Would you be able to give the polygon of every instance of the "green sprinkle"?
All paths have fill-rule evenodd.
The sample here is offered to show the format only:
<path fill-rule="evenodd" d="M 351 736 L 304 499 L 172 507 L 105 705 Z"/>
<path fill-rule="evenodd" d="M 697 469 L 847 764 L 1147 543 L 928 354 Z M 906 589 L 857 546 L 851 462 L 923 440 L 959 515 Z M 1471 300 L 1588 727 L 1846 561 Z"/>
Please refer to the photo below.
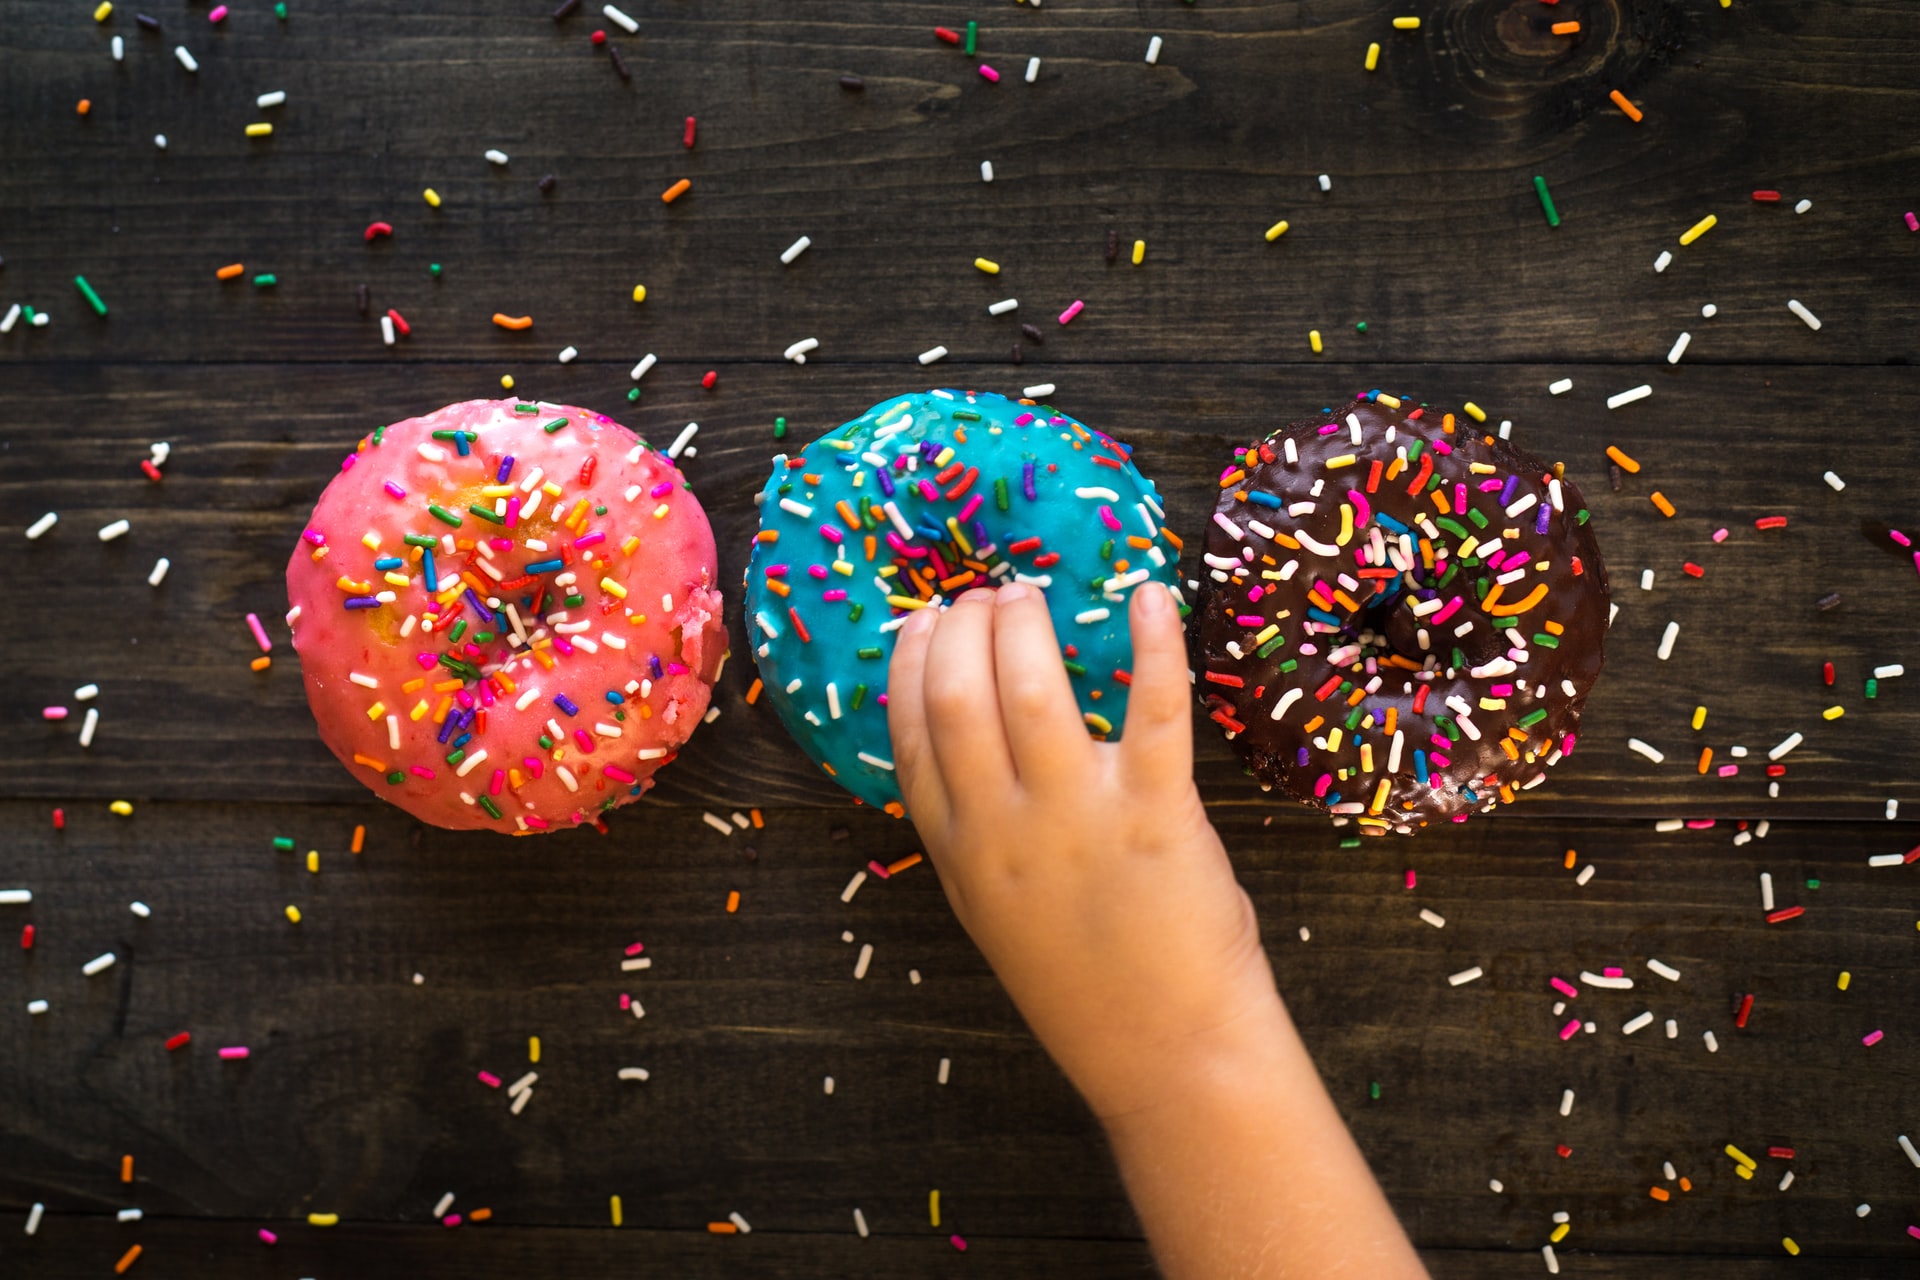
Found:
<path fill-rule="evenodd" d="M 383 425 L 375 429 L 372 435 L 372 442 L 376 447 L 382 444 L 385 429 L 387 428 Z"/>
<path fill-rule="evenodd" d="M 624 722 L 628 716 L 624 710 L 617 710 L 613 713 L 615 720 Z"/>
<path fill-rule="evenodd" d="M 1362 707 L 1356 707 L 1351 710 L 1344 723 L 1344 727 L 1350 732 L 1357 731 L 1360 721 L 1365 713 Z"/>
<path fill-rule="evenodd" d="M 1559 644 L 1559 638 L 1548 633 L 1543 632 L 1534 634 L 1531 638 L 1534 643 L 1544 648 L 1557 649 Z"/>
<path fill-rule="evenodd" d="M 1450 742 L 1458 742 L 1460 738 L 1460 733 L 1452 717 L 1446 716 L 1435 716 L 1435 722 Z M 1456 652 L 1462 660 L 1458 665 L 1465 666 L 1464 657 L 1456 648 Z"/>
<path fill-rule="evenodd" d="M 503 816 L 489 795 L 482 794 L 478 799 L 479 805 L 493 818 L 498 819 Z"/>
<path fill-rule="evenodd" d="M 994 482 L 994 490 L 997 509 L 1004 512 L 1010 510 L 1009 489 L 1005 477 L 997 477 Z"/>
<path fill-rule="evenodd" d="M 576 593 L 568 595 L 563 599 L 568 608 L 574 608 L 579 607 L 585 603 L 584 595 Z"/>
<path fill-rule="evenodd" d="M 517 413 L 531 414 L 537 412 L 537 406 L 532 404 L 516 403 L 513 410 Z"/>
<path fill-rule="evenodd" d="M 386 781 L 391 785 L 400 785 L 404 783 L 406 775 L 403 771 L 396 770 L 386 774 Z"/>
<path fill-rule="evenodd" d="M 277 18 L 283 22 L 287 20 L 288 12 L 288 5 L 282 0 L 282 2 L 276 3 L 274 7 L 274 11 Z"/>
<path fill-rule="evenodd" d="M 1486 528 L 1488 524 L 1488 518 L 1478 508 L 1470 506 L 1466 513 L 1468 518 L 1477 528 L 1482 529 Z"/>
<path fill-rule="evenodd" d="M 430 274 L 435 278 L 441 277 L 442 272 L 441 264 L 436 262 L 430 264 Z"/>
<path fill-rule="evenodd" d="M 1519 617 L 1497 617 L 1490 620 L 1490 625 L 1496 629 L 1516 629 L 1519 625 Z"/>
<path fill-rule="evenodd" d="M 1436 588 L 1445 588 L 1458 573 L 1460 569 L 1460 564 L 1456 562 L 1449 565 L 1446 573 L 1442 575 L 1436 584 Z"/>
<path fill-rule="evenodd" d="M 1589 521 L 1590 513 L 1587 509 L 1582 508 L 1576 514 L 1576 520 L 1578 524 L 1584 525 Z"/>
<path fill-rule="evenodd" d="M 605 505 L 596 505 L 594 509 L 594 514 L 598 516 L 606 516 L 608 509 Z"/>
<path fill-rule="evenodd" d="M 265 288 L 277 285 L 277 277 L 271 273 L 264 273 L 254 276 L 251 283 L 257 288 Z"/>
<path fill-rule="evenodd" d="M 469 512 L 485 520 L 498 525 L 504 525 L 504 517 L 496 513 L 491 509 L 478 503 L 469 505 Z"/>
<path fill-rule="evenodd" d="M 777 439 L 785 437 L 787 430 L 786 419 L 783 415 L 775 418 L 774 427 L 774 437 Z"/>
<path fill-rule="evenodd" d="M 1457 538 L 1463 539 L 1469 535 L 1468 529 L 1450 517 L 1442 516 L 1433 520 L 1436 526 L 1452 534 Z"/>
<path fill-rule="evenodd" d="M 543 430 L 550 434 L 555 432 L 567 424 L 567 420 L 564 416 L 543 424 Z"/>
<path fill-rule="evenodd" d="M 1410 442 L 1407 448 L 1408 464 L 1417 461 L 1426 443 L 1417 439 Z"/>
<path fill-rule="evenodd" d="M 858 623 L 864 612 L 864 604 L 859 602 L 854 602 L 849 609 L 848 619 L 850 623 Z"/>
<path fill-rule="evenodd" d="M 1279 670 L 1283 673 L 1290 673 L 1298 668 L 1298 661 L 1291 658 L 1280 664 Z"/>
<path fill-rule="evenodd" d="M 75 275 L 74 280 L 76 286 L 97 314 L 103 316 L 107 315 L 108 310 L 107 306 L 87 280 L 83 276 Z"/>
<path fill-rule="evenodd" d="M 462 748 L 454 751 L 445 757 L 445 763 L 450 766 L 456 766 L 466 757 L 466 751 Z"/>
<path fill-rule="evenodd" d="M 429 535 L 424 535 L 409 533 L 404 535 L 403 542 L 408 545 L 431 549 L 437 546 L 437 539 Z"/>
<path fill-rule="evenodd" d="M 1877 698 L 1878 686 L 1878 682 L 1876 678 L 1868 677 L 1865 682 L 1865 697 L 1869 699 L 1873 699 Z"/>
<path fill-rule="evenodd" d="M 486 644 L 495 639 L 495 632 L 481 630 L 474 633 L 473 639 L 476 644 Z"/>
<path fill-rule="evenodd" d="M 640 398 L 640 390 L 637 386 L 628 391 L 627 396 L 630 402 L 637 403 Z"/>
<path fill-rule="evenodd" d="M 458 527 L 462 524 L 461 517 L 436 504 L 429 504 L 429 511 L 434 517 L 451 526 Z"/>
<path fill-rule="evenodd" d="M 1371 1081 L 1369 1087 L 1369 1095 L 1371 1099 L 1378 1100 L 1381 1095 L 1381 1088 L 1378 1081 Z"/>
<path fill-rule="evenodd" d="M 1260 646 L 1256 651 L 1256 657 L 1265 658 L 1284 646 L 1286 639 L 1285 635 L 1277 635 Z"/>
<path fill-rule="evenodd" d="M 1111 558 L 1115 545 L 1114 539 L 1107 539 L 1101 546 L 1099 553 L 1099 558 L 1106 560 Z"/>
<path fill-rule="evenodd" d="M 849 705 L 851 710 L 857 710 L 861 707 L 869 687 L 864 683 L 857 683 L 853 691 Z"/>
<path fill-rule="evenodd" d="M 976 412 L 968 410 L 959 410 L 957 409 L 953 411 L 951 416 L 955 419 L 969 421 L 977 421 L 981 420 L 981 415 Z"/>
<path fill-rule="evenodd" d="M 1820 880 L 1811 878 L 1806 881 L 1807 888 L 1816 890 L 1820 888 L 1821 884 Z"/>
<path fill-rule="evenodd" d="M 1362 845 L 1362 841 L 1360 837 L 1349 837 L 1342 839 L 1339 843 L 1339 847 L 1343 849 L 1358 848 Z"/>
<path fill-rule="evenodd" d="M 1063 664 L 1071 676 L 1085 676 L 1087 672 L 1085 665 L 1073 660 L 1063 660 Z"/>
<path fill-rule="evenodd" d="M 1355 328 L 1357 332 L 1364 333 L 1366 332 L 1368 327 L 1367 322 L 1361 321 L 1356 323 Z"/>
<path fill-rule="evenodd" d="M 1523 728 L 1529 728 L 1545 719 L 1548 713 L 1543 707 L 1531 712 L 1519 720 L 1518 725 Z"/>
<path fill-rule="evenodd" d="M 458 643 L 468 626 L 468 620 L 463 618 L 454 625 L 449 634 L 450 641 Z"/>
<path fill-rule="evenodd" d="M 272 842 L 274 849 L 283 852 L 292 852 L 295 847 L 295 842 L 290 837 L 275 837 Z"/>
<path fill-rule="evenodd" d="M 884 650 L 877 646 L 868 646 L 857 649 L 856 654 L 860 659 L 878 659 L 884 657 Z"/>
<path fill-rule="evenodd" d="M 968 21 L 965 39 L 964 52 L 968 55 L 973 55 L 976 51 L 978 30 L 976 21 Z"/>
<path fill-rule="evenodd" d="M 544 749 L 552 749 L 554 745 L 553 741 L 547 734 L 542 734 L 537 739 L 538 744 Z"/>
<path fill-rule="evenodd" d="M 1531 179 L 1549 226 L 1558 227 L 1561 221 L 1549 192 L 1544 177 L 1536 175 Z"/>

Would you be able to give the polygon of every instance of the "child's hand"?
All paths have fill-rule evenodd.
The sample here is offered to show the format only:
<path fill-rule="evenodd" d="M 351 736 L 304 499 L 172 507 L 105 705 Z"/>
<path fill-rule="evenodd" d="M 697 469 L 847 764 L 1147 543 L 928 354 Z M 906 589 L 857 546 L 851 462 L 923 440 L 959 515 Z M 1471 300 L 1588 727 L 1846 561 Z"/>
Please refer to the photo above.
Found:
<path fill-rule="evenodd" d="M 1160 1098 L 1165 1076 L 1190 1070 L 1253 1022 L 1263 1033 L 1280 1008 L 1252 909 L 1205 814 L 1192 777 L 1191 695 L 1182 625 L 1173 596 L 1155 583 L 1137 588 L 1130 603 L 1134 655 L 1130 698 L 1119 743 L 1095 743 L 1081 720 L 1044 598 L 1030 585 L 964 593 L 944 615 L 926 609 L 911 616 L 898 635 L 889 684 L 889 720 L 902 793 L 955 911 L 1035 1032 L 1104 1120 Z"/>

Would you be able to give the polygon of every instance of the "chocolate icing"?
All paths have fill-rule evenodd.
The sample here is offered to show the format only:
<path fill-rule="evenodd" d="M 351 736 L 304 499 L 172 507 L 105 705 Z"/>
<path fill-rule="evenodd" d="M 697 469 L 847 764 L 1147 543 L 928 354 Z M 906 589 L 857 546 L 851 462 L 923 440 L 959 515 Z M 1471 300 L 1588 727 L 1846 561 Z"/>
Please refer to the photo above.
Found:
<path fill-rule="evenodd" d="M 1548 465 L 1470 421 L 1371 392 L 1330 414 L 1299 421 L 1236 453 L 1208 528 L 1194 659 L 1200 697 L 1263 785 L 1356 820 L 1367 834 L 1407 832 L 1437 819 L 1465 820 L 1544 780 L 1545 769 L 1572 750 L 1584 699 L 1600 672 L 1609 613 L 1606 571 L 1578 488 Z"/>

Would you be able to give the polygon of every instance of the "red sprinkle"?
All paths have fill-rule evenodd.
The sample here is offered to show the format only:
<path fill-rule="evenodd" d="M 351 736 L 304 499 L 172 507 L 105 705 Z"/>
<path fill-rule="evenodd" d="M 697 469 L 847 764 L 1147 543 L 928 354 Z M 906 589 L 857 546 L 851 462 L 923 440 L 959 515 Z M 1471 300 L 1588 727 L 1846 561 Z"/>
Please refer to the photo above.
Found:
<path fill-rule="evenodd" d="M 606 33 L 603 29 L 597 29 L 591 33 L 590 39 L 592 43 L 597 46 L 604 44 L 607 38 Z"/>
<path fill-rule="evenodd" d="M 177 1050 L 191 1042 L 191 1032 L 182 1031 L 168 1038 L 165 1042 L 165 1049 L 170 1052 Z"/>
<path fill-rule="evenodd" d="M 683 139 L 685 148 L 690 150 L 695 146 L 696 132 L 696 117 L 690 116 L 686 118 Z"/>
<path fill-rule="evenodd" d="M 810 643 L 811 635 L 794 607 L 789 607 L 789 615 L 803 643 Z"/>
<path fill-rule="evenodd" d="M 389 223 L 382 221 L 376 221 L 369 224 L 364 233 L 365 240 L 370 242 L 379 236 L 393 236 L 393 227 Z"/>
<path fill-rule="evenodd" d="M 162 479 L 162 473 L 151 459 L 143 459 L 140 464 L 142 470 L 152 482 L 159 483 Z"/>
<path fill-rule="evenodd" d="M 1563 1159 L 1571 1156 L 1572 1152 L 1572 1148 L 1564 1144 L 1558 1144 L 1556 1147 L 1557 1154 Z"/>
<path fill-rule="evenodd" d="M 1776 190 L 1760 189 L 1752 192 L 1752 200 L 1759 202 L 1779 202 L 1782 194 Z"/>
<path fill-rule="evenodd" d="M 1920 860 L 1920 846 L 1916 846 L 1915 848 L 1907 852 L 1903 858 L 1903 864 L 1911 864 Z"/>
<path fill-rule="evenodd" d="M 1767 1149 L 1769 1158 L 1785 1159 L 1790 1160 L 1795 1157 L 1795 1150 L 1791 1147 L 1772 1146 Z"/>
<path fill-rule="evenodd" d="M 1704 577 L 1704 568 L 1701 566 L 1692 562 L 1685 562 L 1683 565 L 1683 571 L 1688 575 L 1697 579 Z"/>
<path fill-rule="evenodd" d="M 1804 906 L 1797 905 L 1768 913 L 1765 917 L 1768 923 L 1780 923 L 1796 918 L 1804 914 L 1805 910 Z"/>
<path fill-rule="evenodd" d="M 717 371 L 710 371 L 706 372 L 701 381 L 701 385 L 705 389 L 711 390 L 717 384 Z"/>
<path fill-rule="evenodd" d="M 957 44 L 961 42 L 961 38 L 958 32 L 944 27 L 937 26 L 934 30 L 934 34 L 941 40 L 951 44 Z"/>
<path fill-rule="evenodd" d="M 578 483 L 584 486 L 591 483 L 597 464 L 597 456 L 589 455 L 583 462 L 580 470 Z"/>
<path fill-rule="evenodd" d="M 20 946 L 22 950 L 31 950 L 34 944 L 35 926 L 30 923 L 23 927 Z"/>
<path fill-rule="evenodd" d="M 1823 664 L 1823 679 L 1825 684 L 1830 687 L 1834 684 L 1835 678 L 1835 671 L 1833 663 L 1827 662 Z"/>
<path fill-rule="evenodd" d="M 1736 1017 L 1736 1028 L 1745 1028 L 1754 1004 L 1755 997 L 1751 994 L 1746 994 L 1743 998 Z"/>
<path fill-rule="evenodd" d="M 1787 527 L 1788 522 L 1788 516 L 1769 516 L 1756 519 L 1755 528 L 1763 530 Z"/>
<path fill-rule="evenodd" d="M 411 331 L 408 323 L 398 311 L 390 308 L 386 314 L 393 321 L 396 328 L 402 336 L 410 336 Z"/>

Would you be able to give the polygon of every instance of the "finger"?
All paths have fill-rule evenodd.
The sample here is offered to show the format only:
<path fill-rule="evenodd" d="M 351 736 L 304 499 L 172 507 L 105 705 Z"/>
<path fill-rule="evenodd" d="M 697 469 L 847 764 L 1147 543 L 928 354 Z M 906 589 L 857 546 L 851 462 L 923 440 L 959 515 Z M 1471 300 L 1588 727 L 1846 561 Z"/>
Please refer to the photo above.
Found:
<path fill-rule="evenodd" d="M 999 589 L 995 597 L 993 640 L 1000 712 L 1014 767 L 1024 785 L 1042 784 L 1068 777 L 1083 777 L 1092 748 L 1062 658 L 1045 598 L 1036 587 L 1014 582 Z"/>
<path fill-rule="evenodd" d="M 920 610 L 910 614 L 897 633 L 888 675 L 887 717 L 897 778 L 911 819 L 931 830 L 943 830 L 950 812 L 944 785 L 931 749 L 925 711 L 924 676 L 929 642 L 939 616 L 934 610 Z"/>
<path fill-rule="evenodd" d="M 1191 690 L 1185 635 L 1176 600 L 1169 589 L 1151 581 L 1136 588 L 1129 603 L 1133 658 L 1130 689 L 1120 745 L 1125 768 L 1141 782 L 1155 777 L 1192 778 Z"/>
<path fill-rule="evenodd" d="M 977 590 L 964 593 L 942 616 L 929 644 L 923 684 L 928 732 L 948 797 L 963 808 L 971 798 L 1003 798 L 1015 777 L 995 689 L 995 669 L 992 634 L 994 610 L 991 591 Z"/>

